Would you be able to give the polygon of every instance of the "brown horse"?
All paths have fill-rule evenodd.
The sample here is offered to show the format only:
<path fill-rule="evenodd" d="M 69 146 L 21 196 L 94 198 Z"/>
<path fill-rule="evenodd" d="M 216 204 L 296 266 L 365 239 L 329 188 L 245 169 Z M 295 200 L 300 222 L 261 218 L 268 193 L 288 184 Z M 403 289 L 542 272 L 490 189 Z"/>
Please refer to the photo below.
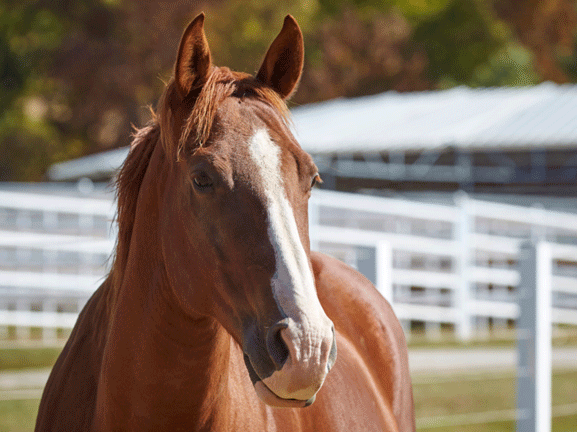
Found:
<path fill-rule="evenodd" d="M 203 29 L 204 15 L 200 15 L 186 28 L 178 51 L 174 79 L 168 84 L 153 121 L 136 134 L 131 150 L 118 178 L 118 215 L 119 235 L 113 270 L 85 307 L 47 383 L 39 410 L 36 431 L 389 431 L 414 432 L 414 413 L 406 346 L 402 330 L 389 305 L 362 275 L 334 259 L 309 251 L 307 209 L 311 188 L 319 178 L 311 157 L 302 150 L 291 134 L 285 100 L 293 91 L 300 78 L 303 62 L 302 33 L 290 15 L 270 48 L 256 77 L 213 66 Z"/>

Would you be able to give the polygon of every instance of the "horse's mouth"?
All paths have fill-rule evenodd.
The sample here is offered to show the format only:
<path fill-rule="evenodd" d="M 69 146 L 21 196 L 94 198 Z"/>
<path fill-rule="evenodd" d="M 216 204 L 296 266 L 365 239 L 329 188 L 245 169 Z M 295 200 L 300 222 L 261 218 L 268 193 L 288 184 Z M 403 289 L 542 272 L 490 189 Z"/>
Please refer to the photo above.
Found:
<path fill-rule="evenodd" d="M 282 398 L 275 394 L 260 378 L 255 371 L 246 353 L 244 356 L 245 364 L 249 373 L 250 378 L 252 382 L 256 392 L 260 399 L 268 405 L 276 407 L 293 408 L 301 408 L 310 406 L 315 401 L 316 395 L 307 400 L 289 399 Z"/>
<path fill-rule="evenodd" d="M 261 381 L 258 381 L 254 386 L 256 392 L 260 399 L 268 405 L 277 407 L 294 408 L 301 408 L 310 406 L 315 400 L 316 395 L 308 400 L 289 399 L 285 399 L 278 396 L 271 390 Z"/>

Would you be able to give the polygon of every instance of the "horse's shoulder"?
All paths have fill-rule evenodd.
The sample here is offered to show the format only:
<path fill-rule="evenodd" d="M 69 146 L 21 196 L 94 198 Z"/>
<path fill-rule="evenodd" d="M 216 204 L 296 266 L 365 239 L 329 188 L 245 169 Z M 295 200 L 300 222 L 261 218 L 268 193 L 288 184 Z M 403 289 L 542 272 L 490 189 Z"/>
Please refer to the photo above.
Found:
<path fill-rule="evenodd" d="M 414 430 L 413 403 L 406 342 L 402 328 L 390 304 L 377 290 L 371 282 L 356 270 L 336 259 L 320 253 L 311 253 L 311 259 L 317 287 L 318 296 L 325 311 L 334 324 L 336 331 L 350 342 L 372 372 L 374 380 L 389 403 L 399 425 L 399 430 L 407 431 Z"/>
<path fill-rule="evenodd" d="M 107 326 L 106 308 L 109 280 L 106 280 L 90 299 L 80 314 L 76 324 L 63 350 L 53 368 L 46 384 L 37 417 L 36 431 L 86 431 L 90 429 L 94 412 L 98 382 Z"/>
<path fill-rule="evenodd" d="M 363 322 L 367 326 L 370 322 L 379 323 L 388 327 L 393 327 L 402 334 L 402 330 L 394 313 L 388 301 L 381 295 L 370 281 L 362 274 L 348 265 L 332 257 L 320 253 L 312 252 L 311 257 L 318 292 L 322 302 L 326 302 L 327 306 L 334 305 L 339 307 L 339 313 L 345 313 L 349 319 Z M 364 311 L 366 312 L 361 316 L 351 316 L 350 313 Z"/>

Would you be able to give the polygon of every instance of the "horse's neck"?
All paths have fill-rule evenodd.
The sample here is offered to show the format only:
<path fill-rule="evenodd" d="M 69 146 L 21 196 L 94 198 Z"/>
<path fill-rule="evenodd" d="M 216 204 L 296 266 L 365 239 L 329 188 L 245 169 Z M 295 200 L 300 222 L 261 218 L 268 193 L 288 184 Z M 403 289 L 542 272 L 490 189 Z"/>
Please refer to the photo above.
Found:
<path fill-rule="evenodd" d="M 130 286 L 132 275 L 125 275 L 125 284 L 115 306 L 104 355 L 102 372 L 98 394 L 96 422 L 101 424 L 94 429 L 107 430 L 122 426 L 132 430 L 176 430 L 188 423 L 195 426 L 211 424 L 216 426 L 224 420 L 219 417 L 219 412 L 227 409 L 221 405 L 227 401 L 231 339 L 227 332 L 213 320 L 205 319 L 194 321 L 183 314 L 170 298 L 169 287 L 165 286 L 161 268 L 143 269 L 132 274 L 140 274 L 139 280 L 149 280 L 148 286 Z M 167 424 L 173 421 L 176 427 L 170 429 Z M 216 430 L 226 430 L 224 426 Z"/>
<path fill-rule="evenodd" d="M 199 430 L 211 425 L 218 430 L 227 430 L 219 413 L 227 408 L 216 404 L 227 403 L 228 398 L 222 396 L 229 390 L 228 375 L 232 338 L 216 321 L 206 318 L 194 320 L 186 315 L 178 305 L 167 277 L 157 234 L 159 196 L 153 195 L 160 189 L 145 177 L 139 199 L 142 208 L 141 217 L 135 219 L 126 266 L 116 280 L 120 282 L 111 314 L 98 391 L 94 430 L 180 430 L 190 423 L 186 430 Z"/>

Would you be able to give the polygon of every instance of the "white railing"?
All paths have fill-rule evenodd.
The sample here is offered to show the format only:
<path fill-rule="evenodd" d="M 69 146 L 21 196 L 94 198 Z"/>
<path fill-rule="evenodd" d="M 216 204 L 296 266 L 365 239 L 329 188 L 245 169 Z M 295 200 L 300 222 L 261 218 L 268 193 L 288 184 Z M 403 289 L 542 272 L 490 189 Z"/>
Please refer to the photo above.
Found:
<path fill-rule="evenodd" d="M 109 256 L 113 248 L 115 235 L 113 229 L 114 206 L 112 196 L 108 199 L 77 198 L 34 193 L 0 191 L 0 328 L 15 327 L 19 336 L 28 337 L 30 328 L 41 327 L 44 339 L 53 339 L 58 328 L 68 329 L 73 326 L 80 310 L 104 277 Z"/>
<path fill-rule="evenodd" d="M 474 200 L 463 194 L 455 195 L 455 205 L 440 205 L 322 191 L 311 199 L 310 228 L 313 248 L 329 252 L 362 271 L 392 304 L 397 315 L 407 330 L 416 322 L 420 322 L 431 335 L 439 335 L 440 324 L 452 327 L 463 340 L 470 339 L 474 332 L 486 332 L 489 327 L 509 327 L 518 318 L 517 289 L 519 278 L 517 263 L 520 246 L 524 240 L 537 238 L 549 244 L 553 261 L 552 285 L 554 294 L 562 294 L 566 296 L 553 304 L 552 321 L 557 323 L 577 325 L 577 220 L 577 215 L 567 213 Z"/>
<path fill-rule="evenodd" d="M 441 326 L 452 328 L 463 339 L 470 339 L 473 334 L 495 328 L 511 326 L 520 314 L 516 299 L 519 280 L 517 265 L 520 244 L 528 238 L 537 238 L 549 244 L 552 255 L 553 306 L 552 319 L 555 323 L 577 324 L 577 215 L 475 200 L 458 193 L 453 204 L 443 205 L 316 190 L 310 202 L 310 231 L 312 248 L 335 256 L 362 271 L 392 304 L 409 335 L 412 328 L 424 328 L 429 336 L 439 335 Z M 0 191 L 0 326 L 56 328 L 69 328 L 80 308 L 102 280 L 115 240 L 113 199 L 74 198 Z"/>

